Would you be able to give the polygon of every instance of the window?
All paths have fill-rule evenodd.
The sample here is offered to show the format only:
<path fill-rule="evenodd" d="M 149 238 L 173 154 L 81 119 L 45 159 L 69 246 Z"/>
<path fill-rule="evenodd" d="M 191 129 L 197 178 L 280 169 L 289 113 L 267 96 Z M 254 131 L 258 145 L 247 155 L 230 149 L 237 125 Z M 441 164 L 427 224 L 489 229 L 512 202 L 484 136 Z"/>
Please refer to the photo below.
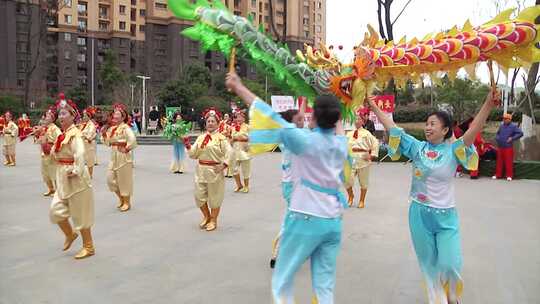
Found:
<path fill-rule="evenodd" d="M 163 3 L 155 3 L 155 7 L 159 9 L 167 9 L 167 4 Z"/>
<path fill-rule="evenodd" d="M 85 19 L 79 19 L 78 22 L 78 27 L 79 31 L 84 32 L 86 32 L 87 26 L 87 20 Z"/>
<path fill-rule="evenodd" d="M 71 34 L 69 33 L 64 33 L 64 41 L 69 42 L 71 41 Z"/>
<path fill-rule="evenodd" d="M 137 2 L 136 0 L 131 0 L 131 4 L 132 6 L 136 6 L 137 5 L 136 1 Z"/>
<path fill-rule="evenodd" d="M 316 33 L 321 33 L 322 28 L 320 27 L 322 26 L 318 25 L 316 27 Z"/>
<path fill-rule="evenodd" d="M 99 18 L 104 19 L 108 19 L 108 8 L 103 6 L 100 6 L 99 9 Z"/>
<path fill-rule="evenodd" d="M 128 39 L 126 39 L 120 38 L 119 41 L 120 46 L 123 47 L 127 47 L 128 45 Z"/>
<path fill-rule="evenodd" d="M 70 51 L 66 50 L 65 52 L 64 50 L 64 57 L 66 60 L 70 60 L 71 56 L 71 55 Z"/>
<path fill-rule="evenodd" d="M 144 9 L 142 9 L 139 11 L 140 17 L 145 17 L 146 15 L 146 10 Z"/>
<path fill-rule="evenodd" d="M 77 61 L 80 62 L 86 62 L 86 55 L 84 54 L 78 54 L 77 57 Z"/>
<path fill-rule="evenodd" d="M 64 77 L 70 77 L 72 76 L 70 67 L 66 66 L 65 68 L 64 66 Z"/>
<path fill-rule="evenodd" d="M 304 31 L 305 38 L 309 38 L 309 33 L 310 35 L 309 31 Z"/>
<path fill-rule="evenodd" d="M 317 16 L 317 20 L 320 21 L 322 20 L 322 14 L 319 13 Z"/>
<path fill-rule="evenodd" d="M 63 3 L 64 1 L 64 6 L 67 7 L 72 7 L 72 0 L 64 0 Z"/>
<path fill-rule="evenodd" d="M 24 79 L 18 79 L 17 82 L 17 86 L 20 87 L 24 87 L 25 81 Z"/>
<path fill-rule="evenodd" d="M 131 24 L 130 27 L 130 32 L 132 36 L 135 36 L 136 34 L 136 24 Z"/>
<path fill-rule="evenodd" d="M 119 8 L 119 10 L 120 14 L 125 15 L 126 11 L 126 7 L 124 5 L 120 5 Z"/>
<path fill-rule="evenodd" d="M 322 8 L 322 3 L 319 1 L 317 4 L 317 8 L 320 9 Z"/>
<path fill-rule="evenodd" d="M 257 0 L 251 0 L 251 6 L 255 8 L 256 8 L 257 4 Z"/>
<path fill-rule="evenodd" d="M 68 24 L 72 24 L 72 16 L 70 15 L 65 15 L 64 18 L 65 23 Z"/>
<path fill-rule="evenodd" d="M 86 38 L 82 37 L 78 37 L 77 40 L 77 45 L 80 46 L 86 46 Z"/>
<path fill-rule="evenodd" d="M 79 3 L 77 7 L 78 9 L 78 14 L 82 16 L 86 16 L 87 14 L 87 4 L 85 3 Z"/>
<path fill-rule="evenodd" d="M 21 15 L 26 15 L 28 14 L 28 10 L 26 5 L 22 3 L 17 3 L 16 6 L 16 12 Z"/>
<path fill-rule="evenodd" d="M 146 32 L 145 31 L 145 25 L 139 25 L 139 31 L 142 33 Z"/>
<path fill-rule="evenodd" d="M 132 21 L 136 21 L 137 14 L 137 10 L 134 8 L 132 8 L 130 12 L 130 20 Z"/>
<path fill-rule="evenodd" d="M 18 60 L 17 63 L 17 71 L 21 72 L 25 72 L 26 70 L 27 65 L 27 61 L 23 60 Z"/>
<path fill-rule="evenodd" d="M 99 22 L 99 30 L 102 31 L 108 31 L 108 22 L 100 21 Z"/>
<path fill-rule="evenodd" d="M 21 52 L 23 53 L 27 51 L 27 46 L 28 46 L 27 42 L 22 41 L 18 41 L 16 44 L 16 48 L 17 52 Z"/>
<path fill-rule="evenodd" d="M 120 30 L 125 30 L 126 28 L 126 23 L 122 21 L 121 22 L 120 20 L 119 25 Z"/>

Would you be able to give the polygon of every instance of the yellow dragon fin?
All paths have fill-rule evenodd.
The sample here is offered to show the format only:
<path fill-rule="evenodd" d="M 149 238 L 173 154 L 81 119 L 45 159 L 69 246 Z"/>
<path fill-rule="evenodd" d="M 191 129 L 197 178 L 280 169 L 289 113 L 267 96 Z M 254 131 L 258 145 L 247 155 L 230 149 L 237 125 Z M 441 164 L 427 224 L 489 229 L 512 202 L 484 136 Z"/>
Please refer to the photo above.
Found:
<path fill-rule="evenodd" d="M 510 17 L 515 10 L 515 8 L 511 8 L 501 12 L 501 13 L 491 20 L 485 23 L 483 26 L 496 24 L 506 22 L 510 20 Z"/>
<path fill-rule="evenodd" d="M 463 26 L 462 31 L 465 32 L 471 32 L 473 30 L 473 26 L 468 18 Z"/>

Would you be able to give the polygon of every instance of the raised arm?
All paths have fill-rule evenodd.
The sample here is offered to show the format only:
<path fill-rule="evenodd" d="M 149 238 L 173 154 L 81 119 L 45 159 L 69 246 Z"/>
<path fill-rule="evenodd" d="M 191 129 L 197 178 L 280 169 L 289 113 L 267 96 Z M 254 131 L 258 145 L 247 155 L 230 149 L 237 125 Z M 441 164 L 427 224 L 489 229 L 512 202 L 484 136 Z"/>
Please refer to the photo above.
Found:
<path fill-rule="evenodd" d="M 397 127 L 397 126 L 392 119 L 391 119 L 386 115 L 383 112 L 377 105 L 375 102 L 374 97 L 369 97 L 368 99 L 368 103 L 371 109 L 377 117 L 378 119 L 383 125 L 387 131 L 388 131 L 393 128 Z"/>
<path fill-rule="evenodd" d="M 488 94 L 485 101 L 480 110 L 471 123 L 468 129 L 463 136 L 463 141 L 466 146 L 472 145 L 477 134 L 477 133 L 481 132 L 489 115 L 491 111 L 500 101 L 500 93 L 496 90 L 491 90 Z"/>
<path fill-rule="evenodd" d="M 229 89 L 239 97 L 240 97 L 245 104 L 249 107 L 258 97 L 253 93 L 246 87 L 242 84 L 240 77 L 234 72 L 229 72 L 226 77 L 225 85 Z"/>

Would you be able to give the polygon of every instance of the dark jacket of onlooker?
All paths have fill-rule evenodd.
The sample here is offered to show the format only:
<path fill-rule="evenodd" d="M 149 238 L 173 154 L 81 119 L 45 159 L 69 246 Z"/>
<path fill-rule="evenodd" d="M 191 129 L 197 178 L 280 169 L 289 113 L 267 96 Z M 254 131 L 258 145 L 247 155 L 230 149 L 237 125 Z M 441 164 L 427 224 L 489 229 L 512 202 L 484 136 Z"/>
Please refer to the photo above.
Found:
<path fill-rule="evenodd" d="M 505 148 L 512 147 L 514 141 L 522 137 L 523 133 L 521 129 L 514 123 L 511 122 L 507 124 L 506 123 L 502 123 L 499 128 L 496 135 L 496 140 L 499 148 Z M 509 143 L 508 140 L 510 138 L 512 139 Z"/>

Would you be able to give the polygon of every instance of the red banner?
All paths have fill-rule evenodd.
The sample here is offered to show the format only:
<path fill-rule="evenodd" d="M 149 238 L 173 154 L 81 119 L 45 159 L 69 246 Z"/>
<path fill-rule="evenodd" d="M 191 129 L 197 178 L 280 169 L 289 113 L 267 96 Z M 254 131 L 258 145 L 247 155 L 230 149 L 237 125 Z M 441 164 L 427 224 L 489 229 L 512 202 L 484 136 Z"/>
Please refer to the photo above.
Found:
<path fill-rule="evenodd" d="M 378 95 L 380 96 L 375 96 L 375 102 L 382 111 L 389 113 L 393 113 L 395 109 L 395 96 L 393 95 Z"/>

